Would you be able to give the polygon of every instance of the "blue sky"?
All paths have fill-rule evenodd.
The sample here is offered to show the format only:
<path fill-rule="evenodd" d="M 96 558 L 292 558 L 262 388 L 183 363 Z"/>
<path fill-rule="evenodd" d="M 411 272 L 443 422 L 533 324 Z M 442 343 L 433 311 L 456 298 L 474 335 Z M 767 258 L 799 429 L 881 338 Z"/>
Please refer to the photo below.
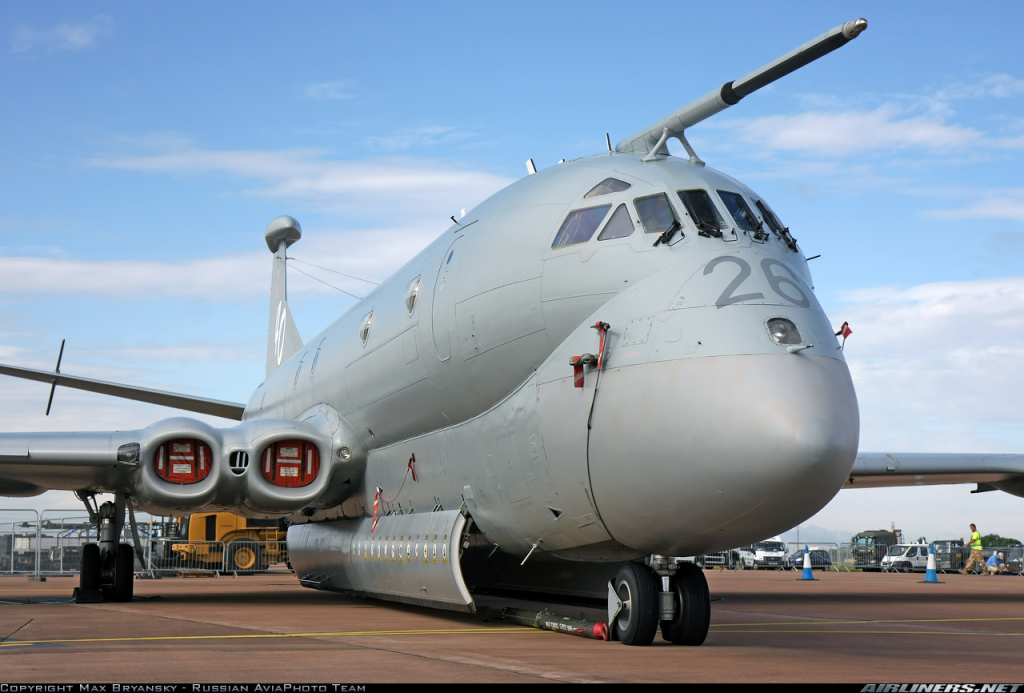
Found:
<path fill-rule="evenodd" d="M 727 9 L 711 3 L 443 3 L 376 6 L 334 3 L 156 4 L 10 2 L 0 8 L 0 252 L 0 361 L 52 369 L 61 338 L 68 338 L 63 371 L 244 402 L 263 376 L 269 259 L 261 233 L 270 219 L 285 212 L 299 218 L 306 236 L 293 250 L 296 258 L 380 282 L 445 228 L 447 219 L 523 175 L 528 157 L 541 166 L 602 150 L 606 131 L 614 142 L 846 20 L 865 16 L 870 28 L 852 43 L 689 131 L 691 143 L 708 164 L 742 180 L 767 197 L 810 256 L 819 298 L 836 325 L 848 319 L 855 331 L 846 349 L 862 406 L 862 450 L 1024 452 L 1024 374 L 1024 62 L 1018 34 L 1024 12 L 1016 3 L 989 3 L 974 12 L 954 3 L 734 3 Z M 957 533 L 970 519 L 948 511 L 953 506 L 1000 533 L 1022 535 L 1020 498 L 950 489 L 844 492 L 810 523 L 824 535 L 897 522 L 916 535 Z M 44 419 L 46 386 L 7 379 L 0 383 L 0 409 L 6 430 L 131 429 L 173 414 L 169 409 L 59 391 L 53 415 Z M 354 303 L 344 295 L 293 271 L 289 293 L 301 334 L 309 338 Z M 300 264 L 296 266 L 358 295 L 367 285 Z M 66 499 L 46 496 L 41 505 L 66 504 Z"/>

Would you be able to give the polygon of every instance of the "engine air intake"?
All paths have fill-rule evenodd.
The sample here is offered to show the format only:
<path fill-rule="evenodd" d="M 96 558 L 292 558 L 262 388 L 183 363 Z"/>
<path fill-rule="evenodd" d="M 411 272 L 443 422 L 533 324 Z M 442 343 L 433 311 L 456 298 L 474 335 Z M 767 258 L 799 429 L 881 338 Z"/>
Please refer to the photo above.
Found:
<path fill-rule="evenodd" d="M 267 481 L 276 486 L 290 488 L 302 487 L 311 483 L 318 475 L 320 462 L 318 449 L 312 442 L 294 439 L 275 442 L 265 449 L 261 457 L 260 467 L 263 476 Z"/>
<path fill-rule="evenodd" d="M 182 484 L 192 484 L 203 480 L 209 475 L 213 461 L 212 451 L 209 445 L 200 439 L 170 439 L 157 448 L 154 460 L 154 466 L 158 476 L 168 482 Z"/>

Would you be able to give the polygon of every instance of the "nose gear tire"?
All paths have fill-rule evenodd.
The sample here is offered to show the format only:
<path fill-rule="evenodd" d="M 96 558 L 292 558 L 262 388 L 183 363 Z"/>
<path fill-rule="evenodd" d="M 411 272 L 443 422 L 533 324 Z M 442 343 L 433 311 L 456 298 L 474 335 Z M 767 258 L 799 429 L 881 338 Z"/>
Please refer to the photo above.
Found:
<path fill-rule="evenodd" d="M 615 620 L 614 629 L 617 639 L 626 645 L 637 646 L 651 645 L 656 635 L 658 627 L 658 586 L 655 574 L 646 565 L 630 563 L 622 567 L 619 571 L 614 584 L 615 590 L 623 604 L 622 608 Z"/>
<path fill-rule="evenodd" d="M 675 619 L 661 623 L 662 638 L 676 645 L 698 646 L 705 641 L 710 626 L 710 601 L 708 585 L 702 569 L 693 564 L 681 563 L 673 578 L 672 585 L 677 601 L 677 610 Z"/>

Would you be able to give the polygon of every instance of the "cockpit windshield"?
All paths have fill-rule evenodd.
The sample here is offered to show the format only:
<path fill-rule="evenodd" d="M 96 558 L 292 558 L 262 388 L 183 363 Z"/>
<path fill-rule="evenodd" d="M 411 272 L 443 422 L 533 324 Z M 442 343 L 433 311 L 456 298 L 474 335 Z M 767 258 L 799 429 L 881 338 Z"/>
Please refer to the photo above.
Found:
<path fill-rule="evenodd" d="M 718 193 L 738 226 L 743 231 L 750 234 L 753 239 L 760 242 L 767 240 L 769 235 L 763 228 L 763 224 L 754 214 L 740 193 L 719 190 Z"/>
<path fill-rule="evenodd" d="M 608 204 L 584 209 L 574 210 L 567 217 L 561 226 L 552 244 L 552 248 L 558 248 L 563 246 L 586 242 L 591 238 L 604 219 L 612 205 Z"/>
<path fill-rule="evenodd" d="M 656 194 L 635 199 L 634 203 L 645 233 L 664 233 L 676 223 L 676 217 L 665 193 Z"/>
<path fill-rule="evenodd" d="M 757 225 L 752 212 L 741 196 L 737 193 L 722 190 L 718 190 L 720 197 L 740 229 L 749 233 L 754 231 Z"/>
<path fill-rule="evenodd" d="M 781 236 L 782 229 L 784 228 L 780 220 L 775 215 L 773 211 L 761 200 L 757 200 L 756 204 L 761 212 L 765 222 L 777 236 Z"/>
<path fill-rule="evenodd" d="M 796 253 L 797 250 L 796 240 L 791 234 L 788 228 L 783 225 L 781 221 L 775 214 L 771 208 L 761 200 L 756 200 L 755 204 L 761 212 L 765 222 L 778 238 L 784 241 L 789 248 Z"/>
<path fill-rule="evenodd" d="M 678 191 L 679 196 L 691 218 L 698 230 L 700 236 L 722 238 L 722 230 L 728 226 L 720 215 L 707 190 L 699 189 L 695 190 Z"/>

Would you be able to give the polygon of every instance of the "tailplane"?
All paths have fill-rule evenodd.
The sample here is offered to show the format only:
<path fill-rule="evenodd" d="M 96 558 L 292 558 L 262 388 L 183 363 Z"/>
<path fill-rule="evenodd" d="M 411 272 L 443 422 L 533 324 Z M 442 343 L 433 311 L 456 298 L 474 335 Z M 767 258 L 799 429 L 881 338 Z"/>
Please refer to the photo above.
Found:
<path fill-rule="evenodd" d="M 286 249 L 301 238 L 301 228 L 297 220 L 289 216 L 280 216 L 271 221 L 266 230 L 265 238 L 270 251 L 274 254 L 270 303 L 266 376 L 270 374 L 302 348 L 303 344 L 287 304 L 287 282 Z"/>

